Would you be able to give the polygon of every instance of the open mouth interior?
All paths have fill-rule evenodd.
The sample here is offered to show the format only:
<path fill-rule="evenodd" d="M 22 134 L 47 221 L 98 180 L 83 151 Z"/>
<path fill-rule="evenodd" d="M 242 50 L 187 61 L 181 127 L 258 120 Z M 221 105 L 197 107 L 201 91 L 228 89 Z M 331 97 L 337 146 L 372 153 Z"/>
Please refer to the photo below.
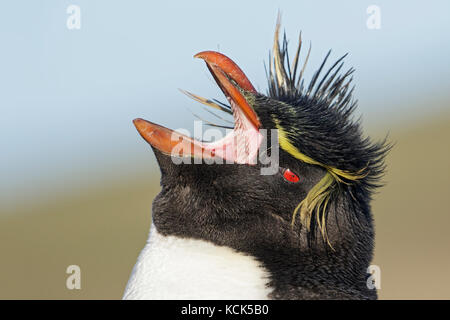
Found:
<path fill-rule="evenodd" d="M 258 117 L 243 95 L 242 91 L 256 92 L 253 86 L 239 67 L 230 59 L 221 53 L 210 51 L 205 51 L 193 56 L 204 60 L 209 70 L 230 104 L 230 110 L 212 101 L 190 93 L 184 92 L 198 102 L 209 106 L 233 114 L 234 128 L 222 139 L 209 143 L 196 140 L 164 127 L 139 118 L 133 121 L 137 129 L 143 138 L 154 147 L 164 153 L 177 157 L 193 157 L 205 159 L 221 158 L 228 163 L 254 164 L 262 140 L 262 136 L 259 130 L 260 124 Z"/>

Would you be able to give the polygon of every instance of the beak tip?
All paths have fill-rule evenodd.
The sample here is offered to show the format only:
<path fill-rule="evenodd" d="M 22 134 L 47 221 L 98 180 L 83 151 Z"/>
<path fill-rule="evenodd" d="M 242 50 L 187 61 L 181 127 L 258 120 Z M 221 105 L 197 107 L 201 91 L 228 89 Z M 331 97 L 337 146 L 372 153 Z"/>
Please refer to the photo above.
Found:
<path fill-rule="evenodd" d="M 149 126 L 149 122 L 141 118 L 137 118 L 132 121 L 134 125 L 138 131 L 141 134 L 147 130 L 148 130 Z"/>
<path fill-rule="evenodd" d="M 200 52 L 194 55 L 193 57 L 196 58 L 200 59 L 204 59 L 204 51 Z"/>
<path fill-rule="evenodd" d="M 201 51 L 193 56 L 194 58 L 201 59 L 208 63 L 217 63 L 217 59 L 221 57 L 223 55 L 219 53 L 214 51 Z"/>

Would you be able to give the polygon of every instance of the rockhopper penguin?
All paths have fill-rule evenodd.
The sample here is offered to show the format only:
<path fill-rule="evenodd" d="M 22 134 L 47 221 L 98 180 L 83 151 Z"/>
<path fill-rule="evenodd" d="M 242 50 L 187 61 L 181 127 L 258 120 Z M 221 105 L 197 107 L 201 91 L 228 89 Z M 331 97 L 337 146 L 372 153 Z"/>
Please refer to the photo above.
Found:
<path fill-rule="evenodd" d="M 310 50 L 300 65 L 301 39 L 292 62 L 288 56 L 286 36 L 280 44 L 278 23 L 268 70 L 269 88 L 267 94 L 258 93 L 242 71 L 231 59 L 220 53 L 208 50 L 194 56 L 203 60 L 227 99 L 229 105 L 188 93 L 195 100 L 233 115 L 234 127 L 223 139 L 213 142 L 198 141 L 143 119 L 135 119 L 134 124 L 141 135 L 152 147 L 161 170 L 161 191 L 154 200 L 149 240 L 138 259 L 124 293 L 124 299 L 377 299 L 377 292 L 367 287 L 367 269 L 372 259 L 374 244 L 374 230 L 370 206 L 371 194 L 377 188 L 384 169 L 384 158 L 390 146 L 386 141 L 375 143 L 363 137 L 359 123 L 351 118 L 357 102 L 352 98 L 351 76 L 353 69 L 341 73 L 344 56 L 326 68 L 329 52 L 309 82 L 305 83 L 303 74 Z M 272 174 L 261 174 L 269 163 L 261 159 L 276 155 L 278 168 Z"/>

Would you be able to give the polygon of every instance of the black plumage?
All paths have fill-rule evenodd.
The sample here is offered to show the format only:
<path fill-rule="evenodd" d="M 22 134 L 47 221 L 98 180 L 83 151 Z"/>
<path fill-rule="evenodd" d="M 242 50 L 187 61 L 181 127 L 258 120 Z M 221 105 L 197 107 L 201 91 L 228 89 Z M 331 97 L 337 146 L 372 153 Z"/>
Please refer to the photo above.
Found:
<path fill-rule="evenodd" d="M 292 66 L 289 62 L 286 37 L 278 46 L 278 26 L 268 73 L 269 87 L 267 95 L 240 90 L 257 115 L 263 129 L 279 129 L 284 140 L 280 140 L 280 171 L 274 175 L 260 175 L 261 162 L 254 165 L 240 164 L 225 165 L 217 164 L 174 164 L 169 156 L 153 148 L 162 172 L 161 182 L 162 190 L 153 203 L 153 222 L 161 234 L 207 240 L 254 256 L 270 273 L 268 284 L 273 290 L 270 297 L 276 299 L 373 299 L 377 297 L 376 291 L 367 288 L 367 270 L 372 258 L 374 243 L 374 231 L 370 204 L 372 192 L 377 188 L 385 166 L 383 160 L 390 147 L 385 141 L 374 143 L 363 137 L 359 121 L 352 121 L 352 113 L 357 104 L 352 97 L 351 78 L 353 68 L 341 74 L 344 56 L 324 71 L 329 52 L 309 83 L 305 84 L 303 77 L 304 63 L 300 70 L 301 39 Z M 288 168 L 300 177 L 300 183 L 289 183 L 283 177 L 284 168 Z M 265 151 L 270 154 L 272 145 Z M 301 219 L 295 218 L 297 210 Z"/>

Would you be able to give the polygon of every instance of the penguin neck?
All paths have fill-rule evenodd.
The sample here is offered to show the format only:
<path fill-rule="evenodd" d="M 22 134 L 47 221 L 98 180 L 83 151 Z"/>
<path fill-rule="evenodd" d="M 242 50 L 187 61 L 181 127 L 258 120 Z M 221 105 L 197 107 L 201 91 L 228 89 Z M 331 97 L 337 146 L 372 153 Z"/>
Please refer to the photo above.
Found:
<path fill-rule="evenodd" d="M 266 261 L 266 266 L 273 277 L 273 284 L 274 290 L 271 296 L 276 299 L 377 299 L 377 292 L 367 287 L 368 268 L 372 259 L 374 243 L 373 244 L 374 234 L 370 207 L 365 194 L 357 193 L 352 194 L 345 192 L 331 202 L 328 207 L 327 223 L 326 228 L 328 237 L 324 239 L 319 228 L 312 228 L 308 231 L 303 227 L 302 234 L 302 250 L 293 250 L 289 248 L 279 254 L 285 257 L 284 265 L 292 265 L 283 272 L 274 271 L 281 270 L 282 264 L 273 262 L 270 267 Z M 311 233 L 315 234 L 311 239 Z"/>
<path fill-rule="evenodd" d="M 267 299 L 271 291 L 267 284 L 269 276 L 267 272 L 254 257 L 237 251 L 228 247 L 215 245 L 211 242 L 196 239 L 184 238 L 170 235 L 166 236 L 160 233 L 152 223 L 148 240 L 137 261 L 125 290 L 124 299 Z"/>

